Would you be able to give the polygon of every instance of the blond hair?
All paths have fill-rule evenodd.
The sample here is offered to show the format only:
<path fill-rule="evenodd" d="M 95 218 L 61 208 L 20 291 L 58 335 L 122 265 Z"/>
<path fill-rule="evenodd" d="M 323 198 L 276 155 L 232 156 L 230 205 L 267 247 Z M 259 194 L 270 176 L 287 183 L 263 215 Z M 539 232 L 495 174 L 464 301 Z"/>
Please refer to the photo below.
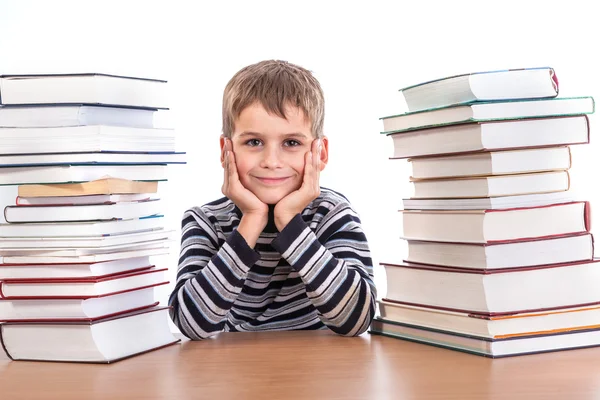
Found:
<path fill-rule="evenodd" d="M 311 72 L 301 67 L 285 61 L 275 60 L 266 60 L 244 67 L 233 76 L 225 88 L 223 96 L 222 116 L 223 120 L 223 135 L 230 138 L 234 130 L 234 123 L 244 109 L 255 102 L 260 103 L 266 111 L 282 118 L 286 118 L 285 111 L 286 106 L 294 106 L 299 107 L 310 121 L 313 135 L 317 138 L 323 137 L 324 111 L 324 97 L 320 84 Z"/>

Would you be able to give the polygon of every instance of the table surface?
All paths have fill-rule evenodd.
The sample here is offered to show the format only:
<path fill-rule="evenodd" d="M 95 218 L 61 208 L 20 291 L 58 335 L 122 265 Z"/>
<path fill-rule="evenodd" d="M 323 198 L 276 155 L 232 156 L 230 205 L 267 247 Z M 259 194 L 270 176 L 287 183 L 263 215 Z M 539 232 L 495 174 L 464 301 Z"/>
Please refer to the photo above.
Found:
<path fill-rule="evenodd" d="M 386 337 L 367 334 L 353 338 L 341 337 L 327 331 L 297 331 L 293 332 L 223 333 L 214 338 L 198 342 L 184 340 L 178 344 L 111 364 L 91 364 L 9 361 L 4 354 L 0 355 L 0 399 L 189 399 L 193 398 L 234 399 L 453 399 L 461 400 L 474 399 L 600 399 L 600 348 L 584 349 L 498 359 L 492 359 Z"/>

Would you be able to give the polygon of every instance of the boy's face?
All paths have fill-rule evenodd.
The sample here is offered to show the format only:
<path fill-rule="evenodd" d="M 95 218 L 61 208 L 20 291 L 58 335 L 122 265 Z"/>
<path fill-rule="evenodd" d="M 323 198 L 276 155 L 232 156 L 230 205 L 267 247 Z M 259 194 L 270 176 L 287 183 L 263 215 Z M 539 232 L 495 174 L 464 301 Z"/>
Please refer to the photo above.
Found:
<path fill-rule="evenodd" d="M 260 103 L 254 103 L 243 110 L 235 123 L 235 127 L 231 137 L 240 182 L 264 203 L 269 204 L 276 204 L 287 195 L 296 190 L 302 186 L 305 162 L 305 155 L 311 148 L 312 143 L 315 139 L 311 131 L 311 123 L 299 107 L 286 107 L 286 119 L 268 113 Z M 326 138 L 322 138 L 321 163 L 320 171 L 324 169 L 327 158 L 328 143 Z M 221 150 L 224 144 L 223 138 L 221 142 Z"/>

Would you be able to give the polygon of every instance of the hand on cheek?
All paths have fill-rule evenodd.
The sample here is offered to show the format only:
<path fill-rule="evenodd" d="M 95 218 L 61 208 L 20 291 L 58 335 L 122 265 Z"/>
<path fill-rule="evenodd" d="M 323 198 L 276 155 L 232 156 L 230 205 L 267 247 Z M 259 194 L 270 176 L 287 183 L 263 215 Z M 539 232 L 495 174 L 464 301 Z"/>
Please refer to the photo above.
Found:
<path fill-rule="evenodd" d="M 297 190 L 289 194 L 278 202 L 274 210 L 275 223 L 278 230 L 282 231 L 289 222 L 296 215 L 301 212 L 316 198 L 320 195 L 320 188 L 319 184 L 320 170 L 321 140 L 316 138 L 311 145 L 311 150 L 305 154 L 305 162 L 303 180 L 301 187 Z"/>
<path fill-rule="evenodd" d="M 232 200 L 241 211 L 243 215 L 252 215 L 265 219 L 265 225 L 268 218 L 268 206 L 260 200 L 252 192 L 242 185 L 238 174 L 235 157 L 230 139 L 225 139 L 224 154 L 224 181 L 222 187 L 222 193 L 227 197 Z"/>

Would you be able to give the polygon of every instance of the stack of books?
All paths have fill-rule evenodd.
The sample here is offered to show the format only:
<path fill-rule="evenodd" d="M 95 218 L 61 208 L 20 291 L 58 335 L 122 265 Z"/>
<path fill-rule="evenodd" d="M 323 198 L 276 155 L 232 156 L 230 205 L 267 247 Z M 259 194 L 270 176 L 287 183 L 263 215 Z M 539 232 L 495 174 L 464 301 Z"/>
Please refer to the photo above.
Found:
<path fill-rule="evenodd" d="M 392 139 L 394 146 L 393 158 L 409 160 L 412 170 L 413 197 L 403 199 L 403 237 L 407 242 L 408 254 L 402 263 L 382 263 L 387 275 L 387 294 L 379 303 L 379 313 L 371 327 L 372 332 L 491 357 L 500 357 L 600 345 L 600 265 L 593 255 L 593 238 L 590 232 L 590 203 L 576 198 L 570 189 L 571 145 L 589 143 L 589 115 L 595 111 L 593 97 L 558 98 L 558 82 L 553 68 L 533 68 L 467 74 L 441 79 L 402 89 L 409 111 L 404 114 L 382 118 L 385 134 Z"/>
<path fill-rule="evenodd" d="M 168 283 L 165 277 L 166 266 L 157 265 L 155 258 L 169 254 L 173 232 L 165 228 L 159 183 L 167 180 L 167 164 L 184 163 L 185 153 L 176 153 L 174 130 L 155 127 L 155 114 L 166 109 L 166 81 L 99 74 L 67 74 L 69 75 L 0 76 L 0 207 L 3 215 L 0 219 L 0 342 L 10 359 L 108 363 L 176 343 L 168 323 L 168 309 L 155 300 L 154 288 Z"/>

